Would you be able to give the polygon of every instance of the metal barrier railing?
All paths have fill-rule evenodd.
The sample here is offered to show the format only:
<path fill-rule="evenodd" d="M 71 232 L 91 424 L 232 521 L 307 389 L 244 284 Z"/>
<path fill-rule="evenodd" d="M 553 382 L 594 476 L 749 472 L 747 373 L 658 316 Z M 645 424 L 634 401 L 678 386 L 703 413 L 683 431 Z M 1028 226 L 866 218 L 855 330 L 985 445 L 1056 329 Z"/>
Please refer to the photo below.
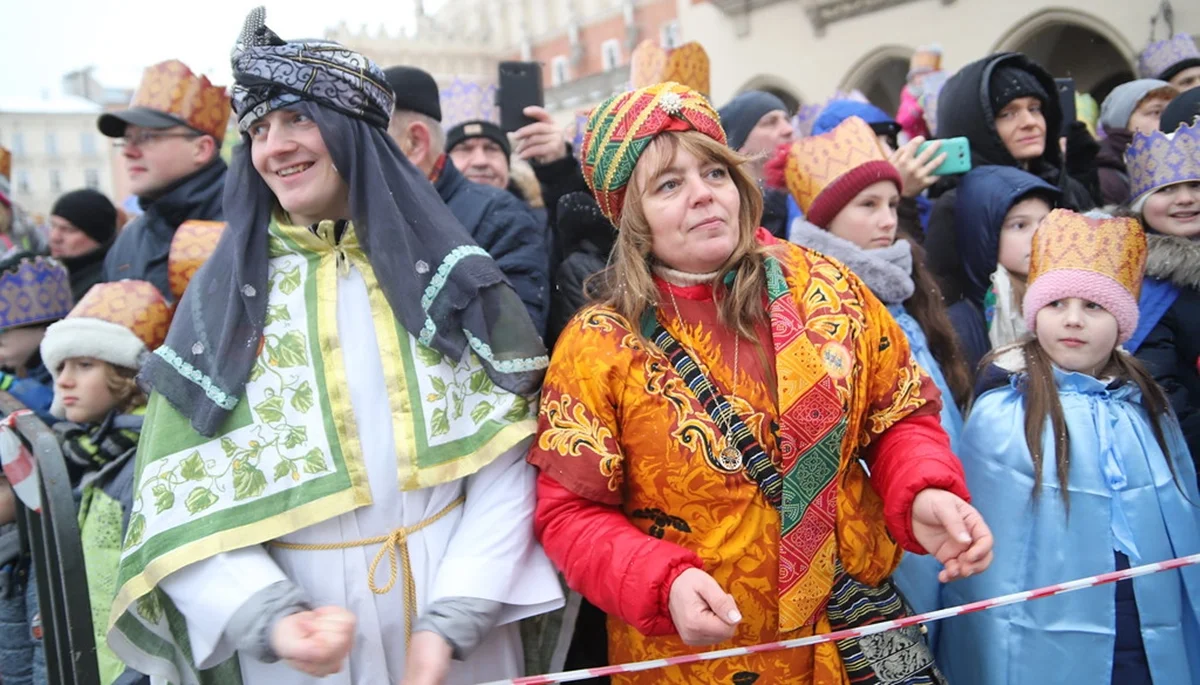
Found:
<path fill-rule="evenodd" d="M 30 448 L 38 465 L 42 508 L 40 513 L 27 509 L 18 499 L 17 520 L 31 560 L 41 615 L 48 682 L 53 684 L 80 685 L 96 685 L 100 683 L 86 572 L 78 522 L 78 510 L 62 451 L 54 433 L 34 415 L 28 414 L 16 418 L 17 431 Z M 8 393 L 0 391 L 0 414 L 6 415 L 26 408 Z"/>

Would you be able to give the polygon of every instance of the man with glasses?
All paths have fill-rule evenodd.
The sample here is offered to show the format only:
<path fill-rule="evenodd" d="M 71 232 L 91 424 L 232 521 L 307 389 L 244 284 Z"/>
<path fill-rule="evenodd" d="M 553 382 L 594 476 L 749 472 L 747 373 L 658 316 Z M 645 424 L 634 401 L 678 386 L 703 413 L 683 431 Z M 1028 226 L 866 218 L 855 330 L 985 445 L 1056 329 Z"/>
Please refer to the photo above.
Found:
<path fill-rule="evenodd" d="M 186 220 L 218 220 L 222 218 L 223 184 L 227 166 L 219 155 L 230 111 L 230 98 L 223 87 L 213 86 L 206 77 L 196 75 L 179 60 L 170 60 L 147 68 L 129 109 L 102 115 L 97 122 L 100 132 L 117 141 L 134 195 L 145 212 L 123 229 L 105 260 L 105 280 L 141 279 L 153 283 L 168 299 L 172 298 L 167 276 L 168 251 L 177 227 Z"/>

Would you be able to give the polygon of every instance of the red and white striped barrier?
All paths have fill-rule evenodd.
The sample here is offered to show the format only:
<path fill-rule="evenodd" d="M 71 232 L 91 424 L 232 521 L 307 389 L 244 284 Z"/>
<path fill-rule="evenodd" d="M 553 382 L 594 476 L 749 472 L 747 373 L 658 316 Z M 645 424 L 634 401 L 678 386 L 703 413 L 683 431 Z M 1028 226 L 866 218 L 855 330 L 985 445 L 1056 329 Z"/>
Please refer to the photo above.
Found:
<path fill-rule="evenodd" d="M 851 638 L 862 637 L 896 629 L 1037 599 L 1193 565 L 1200 564 L 1200 553 L 1189 556 L 1163 561 L 999 597 L 862 627 L 789 640 L 653 660 L 489 682 L 484 685 L 542 685 L 577 681 L 598 676 L 645 671 L 698 662 L 809 646 Z"/>

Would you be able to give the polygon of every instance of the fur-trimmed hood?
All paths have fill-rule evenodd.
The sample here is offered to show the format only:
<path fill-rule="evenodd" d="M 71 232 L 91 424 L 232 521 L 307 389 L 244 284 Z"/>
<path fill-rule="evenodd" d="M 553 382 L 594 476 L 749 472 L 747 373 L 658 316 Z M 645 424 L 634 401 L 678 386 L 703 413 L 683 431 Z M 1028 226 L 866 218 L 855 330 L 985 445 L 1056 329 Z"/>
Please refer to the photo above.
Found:
<path fill-rule="evenodd" d="M 842 262 L 869 287 L 873 294 L 886 304 L 901 304 L 913 295 L 915 287 L 912 277 L 912 247 L 906 240 L 897 240 L 888 247 L 872 250 L 864 250 L 852 242 L 841 238 L 801 218 L 796 218 L 791 225 L 789 237 L 791 242 Z"/>
<path fill-rule="evenodd" d="M 1168 281 L 1181 288 L 1200 290 L 1200 241 L 1179 237 L 1147 233 L 1148 251 L 1146 270 L 1146 276 Z"/>

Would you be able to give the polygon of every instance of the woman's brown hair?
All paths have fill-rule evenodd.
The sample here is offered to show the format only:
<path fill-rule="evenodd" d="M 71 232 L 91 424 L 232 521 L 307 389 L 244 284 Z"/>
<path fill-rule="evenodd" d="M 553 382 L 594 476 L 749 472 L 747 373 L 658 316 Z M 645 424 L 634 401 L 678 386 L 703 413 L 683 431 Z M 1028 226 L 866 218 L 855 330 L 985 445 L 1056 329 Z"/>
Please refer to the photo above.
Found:
<path fill-rule="evenodd" d="M 631 324 L 636 334 L 640 336 L 640 321 L 646 310 L 657 306 L 659 294 L 652 277 L 652 236 L 642 200 L 646 179 L 653 179 L 670 166 L 681 149 L 706 162 L 714 162 L 725 166 L 739 192 L 740 204 L 738 217 L 739 239 L 731 255 L 719 269 L 715 284 L 719 317 L 723 324 L 749 339 L 755 339 L 755 325 L 767 317 L 762 299 L 766 287 L 765 256 L 768 250 L 759 244 L 755 236 L 763 210 L 762 194 L 754 180 L 743 168 L 748 159 L 702 133 L 688 131 L 662 133 L 650 143 L 638 164 L 653 165 L 635 170 L 629 183 L 617 238 L 608 268 L 594 276 L 601 302 L 613 308 Z M 733 286 L 726 286 L 727 275 L 734 273 Z"/>
<path fill-rule="evenodd" d="M 961 348 L 958 337 L 948 316 L 946 304 L 935 279 L 925 266 L 925 252 L 917 242 L 909 238 L 913 258 L 912 278 L 915 286 L 914 293 L 904 303 L 905 310 L 914 318 L 925 334 L 930 352 L 938 364 L 953 396 L 953 400 L 959 408 L 965 408 L 970 401 L 973 387 L 972 375 Z"/>
<path fill-rule="evenodd" d="M 1042 437 L 1047 418 L 1050 422 L 1054 441 L 1056 471 L 1064 506 L 1069 509 L 1068 479 L 1069 471 L 1070 440 L 1054 374 L 1052 361 L 1036 338 L 1031 338 L 1019 346 L 1025 361 L 1025 372 L 1019 386 L 1024 397 L 1025 420 L 1024 425 L 1025 440 L 1032 459 L 1034 478 L 1033 494 L 1036 501 L 1042 484 L 1042 471 L 1044 458 Z M 1165 394 L 1142 364 L 1129 354 L 1115 350 L 1102 372 L 1103 376 L 1134 383 L 1141 393 L 1141 402 L 1149 417 L 1152 432 L 1174 476 L 1175 471 L 1160 417 L 1169 414 L 1169 405 Z M 1007 350 L 1001 349 L 991 353 L 985 360 L 990 363 Z"/>

